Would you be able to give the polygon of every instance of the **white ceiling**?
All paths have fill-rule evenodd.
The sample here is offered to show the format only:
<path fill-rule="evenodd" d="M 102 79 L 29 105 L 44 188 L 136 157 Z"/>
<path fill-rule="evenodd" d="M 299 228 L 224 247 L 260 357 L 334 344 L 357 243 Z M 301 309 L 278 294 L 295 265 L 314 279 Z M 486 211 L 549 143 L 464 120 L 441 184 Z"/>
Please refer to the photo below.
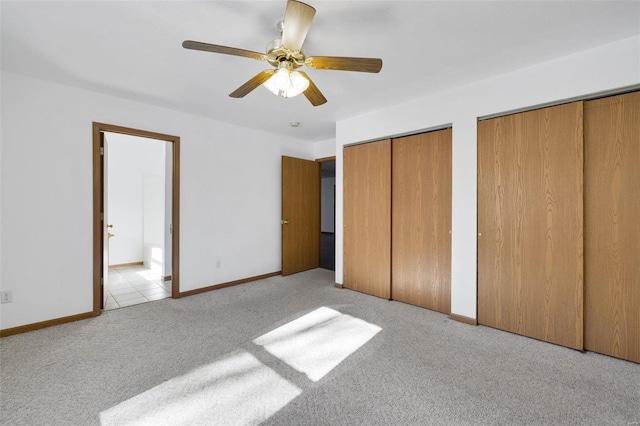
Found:
<path fill-rule="evenodd" d="M 308 56 L 335 56 L 380 57 L 385 62 L 379 74 L 306 69 L 308 74 L 328 99 L 325 105 L 313 108 L 303 96 L 290 99 L 279 98 L 260 87 L 242 99 L 228 98 L 229 93 L 269 65 L 262 61 L 183 49 L 180 44 L 187 39 L 264 52 L 267 42 L 277 37 L 275 25 L 284 13 L 285 1 L 4 1 L 0 2 L 1 24 L 1 66 L 5 70 L 165 107 L 312 142 L 335 138 L 335 122 L 384 107 L 639 34 L 640 30 L 640 1 L 339 1 L 307 0 L 318 10 L 304 47 Z M 300 128 L 289 128 L 290 121 L 300 121 Z"/>

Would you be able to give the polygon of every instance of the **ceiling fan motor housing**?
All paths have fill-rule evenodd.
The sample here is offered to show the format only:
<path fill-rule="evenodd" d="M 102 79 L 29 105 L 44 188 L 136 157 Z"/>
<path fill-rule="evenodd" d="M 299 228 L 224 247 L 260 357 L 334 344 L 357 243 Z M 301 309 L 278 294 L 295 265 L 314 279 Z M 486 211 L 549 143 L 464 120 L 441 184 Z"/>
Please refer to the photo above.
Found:
<path fill-rule="evenodd" d="M 266 48 L 267 60 L 272 66 L 277 67 L 283 62 L 288 62 L 291 66 L 292 69 L 296 69 L 304 65 L 305 60 L 305 56 L 302 50 L 298 51 L 292 51 L 282 46 L 282 39 L 274 39 L 268 44 Z"/>

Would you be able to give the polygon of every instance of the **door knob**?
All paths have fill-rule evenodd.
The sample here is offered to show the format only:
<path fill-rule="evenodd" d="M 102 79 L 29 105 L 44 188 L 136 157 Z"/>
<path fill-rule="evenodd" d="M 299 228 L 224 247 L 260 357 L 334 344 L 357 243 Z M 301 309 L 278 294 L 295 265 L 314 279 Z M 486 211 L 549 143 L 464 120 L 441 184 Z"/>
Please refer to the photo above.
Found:
<path fill-rule="evenodd" d="M 290 222 L 287 220 L 282 220 L 282 224 L 287 224 Z"/>

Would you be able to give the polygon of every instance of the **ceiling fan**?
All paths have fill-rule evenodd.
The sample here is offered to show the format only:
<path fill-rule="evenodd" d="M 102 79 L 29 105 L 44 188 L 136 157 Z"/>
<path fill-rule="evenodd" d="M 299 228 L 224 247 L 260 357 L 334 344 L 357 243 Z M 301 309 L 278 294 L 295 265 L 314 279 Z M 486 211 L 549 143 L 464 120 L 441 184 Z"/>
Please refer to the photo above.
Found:
<path fill-rule="evenodd" d="M 283 21 L 278 23 L 278 29 L 281 34 L 281 39 L 273 40 L 267 47 L 267 53 L 263 53 L 218 45 L 188 40 L 182 43 L 183 48 L 244 57 L 259 60 L 264 60 L 274 67 L 261 72 L 232 92 L 229 96 L 235 98 L 242 98 L 262 84 L 273 93 L 286 98 L 296 96 L 303 93 L 313 106 L 320 106 L 328 101 L 305 72 L 297 70 L 304 65 L 310 68 L 377 73 L 382 69 L 382 60 L 378 58 L 367 58 L 316 56 L 306 57 L 302 48 L 306 36 L 316 12 L 314 8 L 297 0 L 288 0 Z"/>

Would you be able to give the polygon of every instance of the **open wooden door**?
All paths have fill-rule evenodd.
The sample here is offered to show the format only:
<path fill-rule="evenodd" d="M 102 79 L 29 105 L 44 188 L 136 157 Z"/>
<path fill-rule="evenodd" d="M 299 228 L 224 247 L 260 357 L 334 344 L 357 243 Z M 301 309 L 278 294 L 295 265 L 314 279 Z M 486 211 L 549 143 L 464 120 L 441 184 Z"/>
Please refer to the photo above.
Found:
<path fill-rule="evenodd" d="M 109 232 L 109 228 L 113 225 L 108 225 L 108 219 L 107 215 L 108 211 L 107 207 L 108 199 L 108 169 L 107 165 L 108 157 L 108 144 L 103 132 L 100 132 L 100 135 L 102 170 L 102 243 L 103 247 L 102 252 L 103 257 L 102 262 L 101 298 L 101 308 L 104 309 L 108 293 L 106 287 L 108 282 L 109 266 L 109 238 L 113 235 Z"/>
<path fill-rule="evenodd" d="M 312 161 L 283 156 L 282 161 L 282 276 L 320 267 L 320 163 Z"/>

